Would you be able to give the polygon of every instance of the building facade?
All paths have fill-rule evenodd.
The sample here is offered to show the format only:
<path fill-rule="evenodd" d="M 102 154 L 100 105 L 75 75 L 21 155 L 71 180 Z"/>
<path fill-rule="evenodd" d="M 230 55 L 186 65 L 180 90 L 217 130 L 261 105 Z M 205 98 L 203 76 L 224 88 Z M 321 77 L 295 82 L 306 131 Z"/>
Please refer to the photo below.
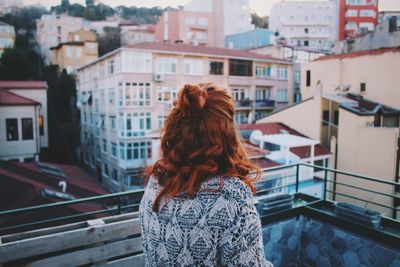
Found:
<path fill-rule="evenodd" d="M 97 59 L 98 57 L 98 44 L 96 36 L 93 32 L 84 30 L 80 30 L 73 32 L 69 33 L 66 42 L 60 43 L 56 46 L 49 49 L 52 51 L 52 56 L 51 61 L 53 65 L 58 65 L 60 71 L 65 69 L 67 73 L 71 73 L 77 68 Z"/>
<path fill-rule="evenodd" d="M 346 38 L 357 36 L 357 32 L 368 31 L 373 31 L 375 26 L 378 22 L 378 16 L 379 18 L 378 9 L 378 0 L 339 0 L 339 40 L 348 39 Z"/>
<path fill-rule="evenodd" d="M 180 42 L 188 44 L 215 46 L 213 17 L 210 13 L 186 11 L 187 10 L 170 10 L 164 12 L 156 25 L 155 32 L 155 39 L 159 42 L 172 42 L 170 43 Z"/>
<path fill-rule="evenodd" d="M 70 32 L 74 32 L 84 28 L 84 22 L 83 18 L 79 17 L 74 17 L 66 15 L 46 14 L 36 21 L 36 35 L 37 41 L 41 49 L 41 53 L 45 58 L 45 62 L 47 63 L 51 62 L 51 53 L 50 48 L 56 46 L 61 43 L 68 41 L 68 35 Z"/>
<path fill-rule="evenodd" d="M 47 83 L 38 81 L 0 81 L 0 123 L 1 127 L 0 136 L 0 159 L 18 161 L 24 161 L 39 160 L 40 149 L 48 146 L 47 104 Z"/>
<path fill-rule="evenodd" d="M 212 14 L 214 27 L 214 37 L 213 37 L 215 46 L 220 47 L 225 47 L 225 36 L 232 35 L 248 31 L 254 30 L 255 26 L 251 22 L 251 13 L 248 0 L 193 0 L 183 7 L 186 11 L 210 13 Z"/>
<path fill-rule="evenodd" d="M 155 28 L 154 26 L 149 24 L 144 24 L 146 25 L 140 25 L 132 27 L 126 29 L 122 29 L 121 36 L 121 44 L 122 46 L 127 45 L 144 42 L 154 42 L 155 40 Z"/>
<path fill-rule="evenodd" d="M 268 45 L 274 43 L 275 39 L 275 33 L 266 29 L 258 28 L 254 30 L 227 36 L 225 38 L 225 47 L 233 49 L 251 49 Z"/>
<path fill-rule="evenodd" d="M 205 47 L 181 44 L 142 43 L 118 49 L 79 69 L 78 78 L 79 105 L 81 110 L 82 142 L 83 160 L 95 171 L 109 189 L 113 191 L 127 190 L 143 183 L 140 178 L 143 167 L 152 164 L 159 156 L 159 146 L 160 130 L 163 126 L 166 117 L 172 107 L 172 102 L 181 86 L 186 83 L 211 82 L 228 89 L 232 94 L 237 110 L 235 119 L 239 123 L 246 123 L 262 117 L 277 107 L 282 107 L 291 103 L 288 97 L 293 89 L 291 85 L 291 64 L 286 61 L 239 50 Z"/>
<path fill-rule="evenodd" d="M 5 49 L 13 47 L 15 42 L 15 31 L 14 27 L 5 23 L 0 21 L 0 59 Z"/>
<path fill-rule="evenodd" d="M 293 84 L 294 90 L 293 101 L 296 103 L 302 100 L 300 87 L 301 85 L 301 64 L 312 61 L 320 57 L 327 55 L 327 52 L 320 50 L 315 50 L 308 48 L 300 47 L 296 47 L 283 44 L 278 44 L 274 45 L 270 45 L 248 50 L 251 52 L 264 55 L 268 55 L 285 60 L 291 61 L 293 64 Z"/>
<path fill-rule="evenodd" d="M 321 50 L 329 50 L 335 41 L 338 40 L 338 32 L 337 5 L 336 1 L 332 0 L 330 1 L 282 1 L 273 5 L 270 16 L 270 30 L 278 33 L 278 37 L 287 40 L 288 44 L 294 46 L 299 46 L 308 47 Z"/>

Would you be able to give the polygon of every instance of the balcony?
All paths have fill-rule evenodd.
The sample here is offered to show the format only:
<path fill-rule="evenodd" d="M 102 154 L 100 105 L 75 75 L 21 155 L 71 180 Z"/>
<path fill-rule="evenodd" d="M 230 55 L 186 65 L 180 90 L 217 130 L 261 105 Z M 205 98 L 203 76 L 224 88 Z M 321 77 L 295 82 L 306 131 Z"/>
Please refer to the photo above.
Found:
<path fill-rule="evenodd" d="M 275 100 L 272 100 L 267 99 L 263 100 L 256 100 L 255 102 L 255 106 L 256 110 L 265 109 L 274 109 L 275 107 Z"/>
<path fill-rule="evenodd" d="M 256 204 L 261 219 L 265 256 L 277 266 L 399 266 L 400 256 L 400 221 L 388 217 L 373 210 L 379 207 L 388 215 L 394 216 L 400 211 L 399 207 L 387 204 L 387 199 L 391 202 L 399 196 L 389 194 L 390 190 L 383 192 L 373 190 L 373 188 L 394 187 L 400 184 L 389 181 L 307 164 L 298 164 L 271 168 L 263 170 L 263 179 L 257 183 Z M 141 244 L 140 227 L 137 210 L 144 190 L 136 190 L 98 196 L 0 212 L 0 266 L 90 266 L 94 265 L 109 266 L 144 266 Z M 318 181 L 322 186 L 321 198 L 306 194 L 307 187 L 298 175 L 305 168 L 316 168 L 324 174 Z M 87 205 L 91 203 L 102 204 L 104 209 L 76 215 L 57 217 L 57 210 L 79 205 Z M 31 214 L 33 218 L 39 218 L 38 214 L 47 215 L 46 219 L 17 224 L 11 218 L 22 214 Z M 369 186 L 354 186 L 354 180 Z M 345 193 L 344 187 L 352 190 L 351 194 Z M 277 176 L 278 171 L 284 171 L 285 175 Z M 342 202 L 352 202 L 352 206 Z M 345 197 L 336 202 L 340 196 Z M 51 213 L 54 218 L 48 218 Z"/>
<path fill-rule="evenodd" d="M 238 110 L 248 110 L 252 109 L 252 102 L 254 101 L 247 99 L 243 99 L 245 100 L 235 100 L 235 108 Z"/>

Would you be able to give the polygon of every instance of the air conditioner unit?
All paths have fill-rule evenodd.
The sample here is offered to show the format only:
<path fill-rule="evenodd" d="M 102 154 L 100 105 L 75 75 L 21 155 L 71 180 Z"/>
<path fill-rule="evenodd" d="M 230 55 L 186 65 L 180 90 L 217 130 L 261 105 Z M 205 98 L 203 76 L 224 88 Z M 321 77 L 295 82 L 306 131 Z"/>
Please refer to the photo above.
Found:
<path fill-rule="evenodd" d="M 164 75 L 161 73 L 155 73 L 154 76 L 154 81 L 159 82 L 163 81 L 164 79 Z"/>

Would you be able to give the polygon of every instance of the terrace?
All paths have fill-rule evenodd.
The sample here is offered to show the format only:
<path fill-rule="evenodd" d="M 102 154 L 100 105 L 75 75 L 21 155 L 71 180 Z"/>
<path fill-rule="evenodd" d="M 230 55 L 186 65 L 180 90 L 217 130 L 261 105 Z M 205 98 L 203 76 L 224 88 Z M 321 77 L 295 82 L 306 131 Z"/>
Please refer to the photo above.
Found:
<path fill-rule="evenodd" d="M 400 266 L 400 221 L 395 219 L 400 209 L 395 204 L 399 197 L 387 192 L 394 192 L 394 188 L 400 184 L 390 181 L 307 164 L 302 163 L 293 165 L 274 167 L 264 170 L 263 179 L 257 184 L 256 204 L 262 221 L 265 256 L 277 266 Z M 144 266 L 140 235 L 140 228 L 137 210 L 143 190 L 131 191 L 72 200 L 0 212 L 0 266 Z M 315 168 L 324 173 L 323 195 L 319 198 L 308 195 L 302 189 L 299 177 L 304 168 Z M 93 202 L 104 209 L 70 216 L 57 217 L 57 210 Z M 55 214 L 54 217 L 16 225 L 12 221 L 12 216 L 38 213 Z M 352 185 L 352 180 L 357 180 L 376 185 L 365 188 Z M 292 179 L 282 176 L 278 177 L 273 174 L 282 169 L 291 170 L 286 172 Z M 335 177 L 340 175 L 346 177 L 348 182 L 337 182 Z M 342 187 L 352 188 L 352 195 L 343 193 Z M 281 179 L 292 181 L 286 184 L 272 182 Z M 384 192 L 373 188 L 382 188 L 383 185 L 392 189 Z M 101 216 L 93 218 L 96 214 Z"/>

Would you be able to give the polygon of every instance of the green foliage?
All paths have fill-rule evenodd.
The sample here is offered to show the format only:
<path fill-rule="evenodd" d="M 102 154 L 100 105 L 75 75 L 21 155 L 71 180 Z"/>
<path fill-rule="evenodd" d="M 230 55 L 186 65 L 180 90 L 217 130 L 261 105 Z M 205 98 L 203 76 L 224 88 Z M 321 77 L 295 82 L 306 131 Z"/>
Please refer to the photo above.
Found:
<path fill-rule="evenodd" d="M 99 52 L 99 56 L 101 56 L 120 47 L 121 46 L 120 37 L 120 28 L 110 27 L 105 27 L 104 29 L 104 33 L 102 36 L 98 36 Z"/>
<path fill-rule="evenodd" d="M 86 0 L 86 7 L 79 4 L 68 4 L 64 4 L 65 0 L 62 0 L 61 5 L 51 7 L 51 12 L 55 12 L 57 14 L 66 13 L 71 16 L 79 17 L 83 17 L 85 19 L 93 21 L 104 20 L 107 16 L 111 16 L 115 14 L 115 12 L 113 8 L 109 6 L 100 3 L 95 5 L 93 0 Z"/>
<path fill-rule="evenodd" d="M 258 16 L 256 13 L 252 13 L 251 16 L 252 21 L 250 22 L 253 24 L 257 27 L 260 28 L 268 28 L 268 17 L 265 16 L 263 17 Z"/>
<path fill-rule="evenodd" d="M 131 6 L 133 7 L 118 6 L 117 8 L 116 6 L 116 11 L 121 14 L 123 18 L 129 20 L 134 21 L 141 24 L 147 24 L 145 23 L 153 24 L 157 23 L 157 22 L 159 18 L 162 14 L 163 13 L 163 9 L 159 7 L 146 8 L 144 7 L 139 7 Z"/>
<path fill-rule="evenodd" d="M 49 12 L 45 10 L 46 9 L 35 7 L 24 7 L 20 9 L 19 9 L 14 12 L 5 14 L 4 16 L 0 17 L 0 21 L 2 21 L 6 23 L 14 26 L 16 31 L 21 30 L 19 29 L 24 29 L 27 31 L 32 31 L 36 29 L 36 19 L 39 19 L 43 14 L 47 14 Z"/>

